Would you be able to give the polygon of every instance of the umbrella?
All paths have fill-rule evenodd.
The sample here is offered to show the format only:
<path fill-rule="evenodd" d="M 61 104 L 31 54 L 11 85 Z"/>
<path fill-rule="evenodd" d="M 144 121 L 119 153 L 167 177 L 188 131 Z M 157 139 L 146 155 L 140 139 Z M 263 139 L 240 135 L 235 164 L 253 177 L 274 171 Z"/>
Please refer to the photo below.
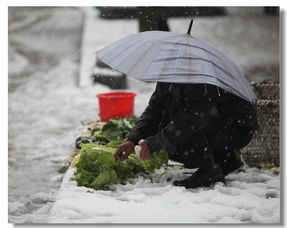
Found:
<path fill-rule="evenodd" d="M 151 82 L 188 83 L 204 83 L 214 85 L 219 87 L 248 101 L 252 102 L 257 98 L 248 81 L 236 65 L 227 57 L 219 51 L 190 35 L 190 30 L 192 25 L 191 21 L 187 34 L 177 34 L 172 32 L 158 31 L 150 31 L 137 33 L 126 37 L 113 43 L 102 49 L 96 52 L 99 59 L 114 69 L 142 81 Z"/>

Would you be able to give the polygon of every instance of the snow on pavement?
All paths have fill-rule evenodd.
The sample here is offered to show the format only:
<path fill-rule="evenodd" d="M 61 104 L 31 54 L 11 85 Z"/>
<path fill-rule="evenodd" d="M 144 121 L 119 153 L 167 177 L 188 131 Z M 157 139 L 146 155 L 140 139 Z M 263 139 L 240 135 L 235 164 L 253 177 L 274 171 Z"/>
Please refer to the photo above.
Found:
<path fill-rule="evenodd" d="M 280 223 L 280 175 L 274 175 L 270 172 L 263 172 L 254 168 L 250 168 L 243 172 L 236 174 L 230 174 L 227 178 L 226 187 L 221 183 L 217 183 L 214 187 L 208 188 L 202 188 L 187 190 L 183 187 L 177 187 L 172 185 L 172 181 L 177 178 L 182 172 L 174 168 L 170 168 L 168 173 L 155 180 L 152 184 L 150 180 L 140 178 L 133 180 L 132 184 L 112 186 L 110 191 L 97 191 L 83 187 L 77 187 L 77 182 L 68 180 L 73 175 L 74 169 L 70 167 L 61 186 L 60 192 L 57 197 L 55 204 L 51 210 L 48 222 L 51 223 Z"/>

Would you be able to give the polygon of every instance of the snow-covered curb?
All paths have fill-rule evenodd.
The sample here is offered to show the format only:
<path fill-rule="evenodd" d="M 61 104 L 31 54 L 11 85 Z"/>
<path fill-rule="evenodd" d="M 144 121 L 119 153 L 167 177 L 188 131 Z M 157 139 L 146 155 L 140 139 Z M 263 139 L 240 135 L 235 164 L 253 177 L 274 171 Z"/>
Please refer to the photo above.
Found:
<path fill-rule="evenodd" d="M 182 187 L 174 187 L 168 179 L 168 175 L 153 183 L 142 178 L 137 179 L 134 184 L 121 185 L 113 186 L 112 191 L 96 191 L 83 187 L 77 187 L 76 182 L 69 180 L 75 169 L 69 168 L 65 176 L 59 193 L 50 214 L 48 223 L 280 223 L 280 176 L 267 172 L 262 172 L 257 169 L 247 169 L 245 172 L 237 174 L 230 174 L 227 178 L 227 182 L 226 187 L 219 183 L 211 188 L 203 188 L 188 190 Z"/>

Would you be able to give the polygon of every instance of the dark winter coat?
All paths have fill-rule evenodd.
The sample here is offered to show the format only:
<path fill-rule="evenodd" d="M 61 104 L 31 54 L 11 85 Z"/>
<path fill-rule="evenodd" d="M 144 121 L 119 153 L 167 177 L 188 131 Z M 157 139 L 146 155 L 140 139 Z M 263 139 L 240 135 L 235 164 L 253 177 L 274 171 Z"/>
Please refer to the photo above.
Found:
<path fill-rule="evenodd" d="M 257 127 L 257 120 L 255 108 L 251 103 L 240 98 L 216 86 L 205 84 L 185 84 L 157 83 L 156 90 L 152 95 L 147 107 L 141 116 L 139 121 L 129 134 L 128 139 L 136 144 L 141 139 L 147 139 L 149 150 L 154 151 L 163 148 L 172 153 L 180 148 L 182 143 L 186 143 L 191 136 L 201 130 L 220 119 L 223 123 L 225 128 L 229 128 L 231 126 L 242 134 L 253 132 Z M 217 133 L 215 130 L 214 138 Z"/>

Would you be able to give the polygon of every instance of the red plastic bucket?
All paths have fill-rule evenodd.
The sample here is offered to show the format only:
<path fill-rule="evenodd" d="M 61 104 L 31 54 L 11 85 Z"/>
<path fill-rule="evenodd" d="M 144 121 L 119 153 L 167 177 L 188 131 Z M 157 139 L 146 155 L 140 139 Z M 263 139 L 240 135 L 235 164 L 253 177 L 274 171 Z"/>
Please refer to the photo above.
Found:
<path fill-rule="evenodd" d="M 128 116 L 132 116 L 134 113 L 134 98 L 137 94 L 130 92 L 111 92 L 113 93 L 108 93 L 98 94 L 97 97 L 99 98 L 99 102 L 100 112 L 99 114 L 101 121 L 108 121 L 109 119 L 116 118 L 120 118 Z"/>

